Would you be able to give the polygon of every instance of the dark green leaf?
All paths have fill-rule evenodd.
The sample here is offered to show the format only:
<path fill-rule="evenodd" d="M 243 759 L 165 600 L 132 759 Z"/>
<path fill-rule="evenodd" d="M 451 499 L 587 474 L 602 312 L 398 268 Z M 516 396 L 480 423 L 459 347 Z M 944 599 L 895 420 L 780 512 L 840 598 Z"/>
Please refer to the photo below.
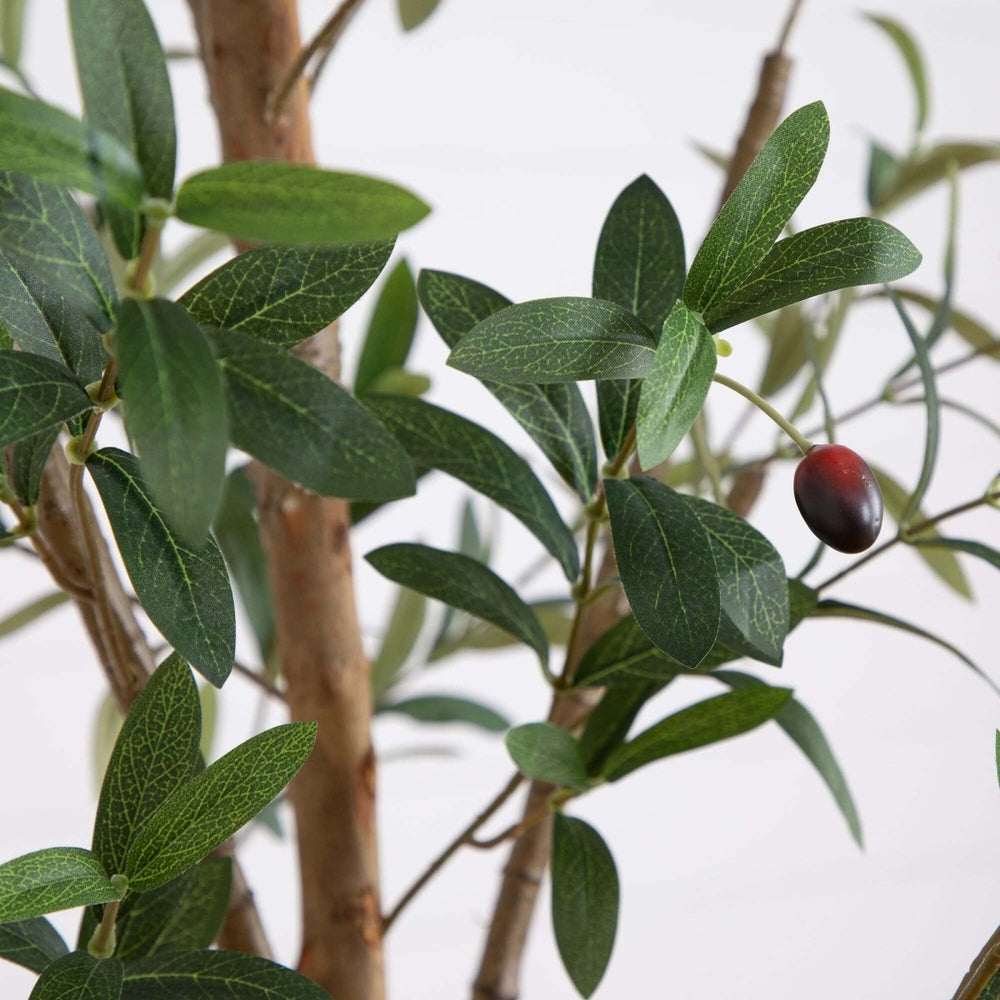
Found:
<path fill-rule="evenodd" d="M 371 391 L 374 381 L 389 368 L 402 368 L 409 353 L 417 324 L 418 306 L 414 281 L 407 261 L 403 258 L 388 276 L 382 288 L 373 312 L 359 359 L 354 381 L 354 393 L 360 397 Z"/>
<path fill-rule="evenodd" d="M 391 239 L 423 218 L 430 208 L 410 192 L 384 181 L 365 176 L 331 171 L 290 163 L 243 161 L 204 171 L 186 179 L 177 191 L 176 214 L 183 221 L 244 239 L 280 243 L 349 244 Z"/>
<path fill-rule="evenodd" d="M 819 598 L 818 592 L 797 579 L 789 579 L 789 631 L 793 630 L 804 620 L 812 615 L 817 605 Z"/>
<path fill-rule="evenodd" d="M 209 335 L 221 369 L 229 412 L 230 436 L 234 444 L 292 480 L 323 495 L 366 500 L 385 500 L 413 494 L 415 486 L 413 470 L 403 448 L 369 412 L 330 378 L 282 349 L 235 330 L 210 330 Z"/>
<path fill-rule="evenodd" d="M 366 559 L 378 571 L 395 582 L 484 619 L 511 633 L 536 651 L 543 664 L 547 663 L 548 644 L 540 624 L 528 605 L 502 580 L 482 563 L 461 554 L 448 552 L 417 544 L 401 543 L 382 547 L 367 554 Z"/>
<path fill-rule="evenodd" d="M 845 778 L 833 754 L 832 749 L 814 717 L 800 702 L 792 697 L 773 718 L 799 747 L 826 784 L 846 821 L 852 836 L 860 848 L 864 845 L 859 817 Z M 764 682 L 753 676 L 739 672 L 725 670 L 713 672 L 712 676 L 730 687 L 738 690 L 762 686 Z"/>
<path fill-rule="evenodd" d="M 943 548 L 953 551 L 959 551 L 979 558 L 987 562 L 995 568 L 1000 569 L 1000 552 L 977 541 L 943 537 L 933 539 L 925 537 L 922 532 L 920 537 L 914 539 L 913 543 L 918 549 L 927 548 Z"/>
<path fill-rule="evenodd" d="M 657 647 L 689 668 L 697 667 L 710 651 L 718 635 L 721 615 L 719 581 L 710 538 L 684 497 L 651 478 L 641 477 L 628 480 L 604 480 L 613 538 L 621 579 L 637 622 Z"/>
<path fill-rule="evenodd" d="M 32 990 L 29 1000 L 117 1000 L 121 995 L 123 980 L 123 965 L 118 958 L 97 959 L 84 951 L 76 951 L 60 958 L 46 968 Z"/>
<path fill-rule="evenodd" d="M 24 33 L 25 13 L 28 0 L 0 0 L 0 55 L 4 64 L 14 69 L 19 66 L 21 55 Z"/>
<path fill-rule="evenodd" d="M 69 10 L 77 68 L 87 122 L 118 140 L 130 152 L 142 171 L 146 194 L 169 201 L 173 192 L 176 146 L 173 105 L 165 58 L 155 28 L 142 0 L 70 0 Z M 116 244 L 124 259 L 136 257 L 139 247 L 140 225 L 135 214 L 104 204 Z"/>
<path fill-rule="evenodd" d="M 983 352 L 983 357 L 992 357 L 996 360 L 1000 360 L 1000 341 L 983 323 L 967 313 L 951 305 L 948 311 L 948 322 L 955 333 L 974 349 Z M 936 315 L 940 309 L 940 301 L 913 289 L 894 287 L 893 292 L 901 299 L 918 305 Z M 879 291 L 872 294 L 878 297 L 884 297 L 887 292 Z"/>
<path fill-rule="evenodd" d="M 329 995 L 317 985 L 290 969 L 259 957 L 226 951 L 195 951 L 177 954 L 162 954 L 130 963 L 126 971 L 122 1000 L 175 1000 L 179 997 L 196 997 L 200 1000 L 330 1000 Z"/>
<path fill-rule="evenodd" d="M 119 898 L 119 893 L 108 877 L 97 857 L 86 849 L 71 847 L 57 847 L 35 851 L 0 865 L 0 922 L 18 921 L 82 905 L 106 902 Z"/>
<path fill-rule="evenodd" d="M 636 419 L 642 384 L 642 379 L 619 380 L 599 380 L 596 385 L 600 434 L 603 449 L 608 458 L 616 457 L 624 443 Z"/>
<path fill-rule="evenodd" d="M 164 299 L 141 300 L 132 297 L 122 303 L 114 338 L 120 369 L 120 381 L 126 427 L 139 456 L 140 468 L 155 504 L 181 536 L 193 547 L 203 545 L 219 504 L 224 476 L 227 445 L 226 408 L 222 380 L 210 345 L 201 328 L 182 306 Z"/>
<path fill-rule="evenodd" d="M 0 925 L 0 957 L 36 972 L 40 973 L 48 964 L 66 954 L 68 950 L 61 936 L 43 916 Z"/>
<path fill-rule="evenodd" d="M 60 426 L 55 426 L 24 439 L 14 445 L 11 452 L 12 459 L 10 468 L 11 482 L 17 497 L 24 506 L 34 506 L 40 494 L 42 478 L 48 457 L 60 433 Z"/>
<path fill-rule="evenodd" d="M 619 687 L 612 687 L 605 691 L 598 703 L 587 718 L 585 728 L 579 740 L 587 774 L 599 773 L 610 753 L 624 742 L 639 711 L 650 697 L 670 681 L 669 677 L 665 682 L 651 682 Z"/>
<path fill-rule="evenodd" d="M 916 106 L 913 134 L 916 142 L 922 132 L 926 123 L 928 112 L 928 94 L 925 70 L 920 52 L 911 34 L 897 21 L 884 16 L 866 13 L 864 17 L 883 31 L 895 45 L 905 62 L 913 88 Z"/>
<path fill-rule="evenodd" d="M 579 554 L 572 534 L 561 519 L 551 499 L 526 462 L 497 436 L 468 420 L 418 399 L 395 396 L 372 396 L 365 402 L 399 441 L 417 466 L 435 468 L 465 482 L 473 489 L 489 497 L 520 520 L 559 561 L 567 578 L 575 579 L 579 571 Z"/>
<path fill-rule="evenodd" d="M 634 313 L 650 330 L 659 331 L 683 289 L 686 271 L 683 236 L 678 219 L 667 197 L 647 175 L 641 175 L 621 192 L 613 204 L 605 221 L 598 242 L 593 273 L 593 294 L 595 298 L 616 302 Z"/>
<path fill-rule="evenodd" d="M 510 384 L 535 384 L 596 379 L 632 378 L 645 375 L 652 361 L 656 338 L 632 313 L 615 303 L 589 298 L 565 297 L 531 301 L 502 308 L 478 324 L 462 339 L 449 356 L 448 364 L 477 377 L 493 379 Z"/>
<path fill-rule="evenodd" d="M 258 644 L 262 660 L 266 663 L 270 659 L 274 632 L 274 613 L 267 570 L 267 563 L 254 513 L 256 503 L 253 488 L 247 476 L 245 467 L 239 467 L 229 473 L 224 483 L 222 497 L 213 530 Z"/>
<path fill-rule="evenodd" d="M 829 121 L 823 103 L 815 102 L 792 113 L 777 127 L 719 213 L 691 265 L 683 295 L 686 305 L 706 316 L 725 312 L 727 302 L 757 269 L 815 180 L 825 156 L 829 135 Z"/>
<path fill-rule="evenodd" d="M 966 574 L 954 553 L 945 548 L 917 547 L 915 551 L 942 581 L 966 599 L 972 599 L 972 592 Z M 871 466 L 879 482 L 886 512 L 899 524 L 912 494 L 881 467 Z M 926 520 L 928 515 L 919 507 L 912 516 L 914 521 L 918 523 Z M 937 530 L 933 527 L 920 534 L 925 538 L 931 539 L 939 537 Z"/>
<path fill-rule="evenodd" d="M 574 488 L 584 502 L 591 497 L 597 480 L 597 461 L 591 419 L 579 389 L 571 383 L 557 383 L 542 385 L 515 385 L 485 380 L 483 384 L 525 429 L 565 481 Z M 418 292 L 423 307 L 447 345 L 453 348 L 468 331 L 495 312 L 510 305 L 509 300 L 485 285 L 453 274 L 425 270 L 420 273 Z"/>
<path fill-rule="evenodd" d="M 507 749 L 521 773 L 527 777 L 559 786 L 582 788 L 587 786 L 588 780 L 579 741 L 565 730 L 548 723 L 539 722 L 522 725 L 510 730 L 505 738 Z"/>
<path fill-rule="evenodd" d="M 699 702 L 662 720 L 613 752 L 606 763 L 603 773 L 607 780 L 615 781 L 642 766 L 656 760 L 736 736 L 755 728 L 777 715 L 793 695 L 788 689 L 765 686 L 756 686 L 745 690 L 739 690 Z"/>
<path fill-rule="evenodd" d="M 100 336 L 111 327 L 117 306 L 115 287 L 103 249 L 90 221 L 67 191 L 12 173 L 0 173 L 0 224 L 4 233 L 0 272 L 0 303 L 5 324 L 24 349 L 64 362 L 85 384 L 99 379 L 106 359 Z"/>
<path fill-rule="evenodd" d="M 781 665 L 783 644 L 789 628 L 789 587 L 782 558 L 770 541 L 745 520 L 725 508 L 693 496 L 685 496 L 709 538 L 719 579 L 722 616 L 718 639 L 732 649 L 774 665 Z"/>
<path fill-rule="evenodd" d="M 870 144 L 870 152 L 866 191 L 867 200 L 870 208 L 876 210 L 883 200 L 895 181 L 900 167 L 900 161 L 898 157 L 873 140 Z"/>
<path fill-rule="evenodd" d="M 410 654 L 423 626 L 426 608 L 425 596 L 403 586 L 399 591 L 382 637 L 378 653 L 372 664 L 371 679 L 373 700 L 377 701 L 391 687 Z"/>
<path fill-rule="evenodd" d="M 133 705 L 120 731 L 104 776 L 95 822 L 92 849 L 107 871 L 117 873 L 124 872 L 126 855 L 140 828 L 171 793 L 191 777 L 198 757 L 201 731 L 201 716 L 197 689 L 187 664 L 176 654 L 172 654 L 154 671 Z"/>
<path fill-rule="evenodd" d="M 179 301 L 203 324 L 242 331 L 262 340 L 288 348 L 329 325 L 364 294 L 382 271 L 392 251 L 393 240 L 379 242 L 337 247 L 259 247 L 243 252 L 208 275 L 184 294 Z"/>
<path fill-rule="evenodd" d="M 1000 143 L 987 143 L 967 142 L 963 143 L 943 143 L 929 148 L 902 162 L 893 183 L 885 193 L 877 208 L 883 214 L 891 211 L 934 184 L 947 178 L 953 167 L 962 170 L 981 164 L 1000 161 Z"/>
<path fill-rule="evenodd" d="M 662 334 L 648 374 L 643 382 L 636 415 L 637 445 L 641 468 L 650 469 L 668 458 L 680 443 L 701 411 L 715 372 L 717 355 L 715 344 L 704 324 L 681 301 L 677 301 L 663 325 Z"/>
<path fill-rule="evenodd" d="M 126 869 L 131 889 L 142 892 L 157 888 L 190 868 L 259 812 L 292 778 L 311 752 L 316 734 L 316 723 L 290 723 L 266 731 L 241 744 L 171 793 L 140 829 L 128 852 Z"/>
<path fill-rule="evenodd" d="M 405 31 L 410 31 L 422 24 L 435 10 L 441 0 L 398 0 L 398 10 L 402 26 Z"/>
<path fill-rule="evenodd" d="M 234 656 L 235 624 L 232 594 L 222 555 L 211 537 L 199 549 L 192 549 L 176 536 L 150 498 L 147 487 L 141 479 L 135 457 L 118 449 L 104 448 L 90 456 L 86 464 L 98 488 L 127 572 L 142 606 L 170 645 L 188 662 L 218 688 L 230 673 Z"/>
<path fill-rule="evenodd" d="M 0 135 L 0 169 L 18 171 L 36 180 L 81 190 L 127 208 L 136 209 L 143 194 L 143 180 L 140 168 L 128 150 L 113 137 L 71 116 L 49 104 L 0 88 L 0 120 L 4 121 Z"/>
<path fill-rule="evenodd" d="M 951 653 L 977 674 L 999 693 L 1000 689 L 978 665 L 953 645 L 928 631 L 893 616 L 871 609 L 831 599 L 823 599 L 817 604 L 810 617 L 820 618 L 827 617 L 853 618 L 895 628 L 931 642 Z"/>
<path fill-rule="evenodd" d="M 600 983 L 610 959 L 616 935 L 619 900 L 619 886 L 617 872 L 612 855 L 598 832 L 581 820 L 557 813 L 554 818 L 552 854 L 552 913 L 554 932 L 561 959 L 575 987 L 583 997 L 589 997 Z"/>
<path fill-rule="evenodd" d="M 907 505 L 900 517 L 900 523 L 908 525 L 921 503 L 929 486 L 936 462 L 939 441 L 940 425 L 935 373 L 928 354 L 926 341 L 914 327 L 900 301 L 890 289 L 888 293 L 913 347 L 915 357 L 920 373 L 925 397 L 926 429 L 924 453 L 920 476 Z"/>
<path fill-rule="evenodd" d="M 503 732 L 511 726 L 507 718 L 488 706 L 476 701 L 445 695 L 425 695 L 390 703 L 384 703 L 379 706 L 378 711 L 402 714 L 420 722 L 431 723 L 464 723 L 491 732 Z"/>
<path fill-rule="evenodd" d="M 92 408 L 91 400 L 73 374 L 62 365 L 45 357 L 21 351 L 0 351 L 0 447 L 19 441 L 62 423 Z"/>
<path fill-rule="evenodd" d="M 125 961 L 164 953 L 209 948 L 222 925 L 229 903 L 232 863 L 229 857 L 209 857 L 187 872 L 151 892 L 138 894 L 123 920 L 119 921 L 116 955 Z"/>
<path fill-rule="evenodd" d="M 732 290 L 725 300 L 705 311 L 705 322 L 714 333 L 751 318 L 823 293 L 859 285 L 892 281 L 910 274 L 921 262 L 921 254 L 902 233 L 881 220 L 864 217 L 837 221 L 803 231 L 778 242 L 740 286 Z"/>

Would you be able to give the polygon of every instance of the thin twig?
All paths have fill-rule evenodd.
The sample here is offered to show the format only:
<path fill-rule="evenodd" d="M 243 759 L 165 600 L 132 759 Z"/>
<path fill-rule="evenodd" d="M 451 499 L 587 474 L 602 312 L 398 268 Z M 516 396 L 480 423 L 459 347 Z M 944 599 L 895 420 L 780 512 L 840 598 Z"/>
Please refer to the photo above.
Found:
<path fill-rule="evenodd" d="M 551 815 L 552 809 L 547 801 L 543 806 L 531 813 L 520 821 L 510 826 L 495 836 L 484 840 L 470 837 L 466 843 L 477 849 L 486 850 L 496 847 L 508 840 L 514 839 Z"/>
<path fill-rule="evenodd" d="M 261 673 L 243 664 L 238 661 L 234 661 L 233 666 L 234 670 L 255 684 L 263 691 L 269 695 L 284 702 L 287 700 L 284 692 Z"/>
<path fill-rule="evenodd" d="M 363 0 L 344 0 L 307 45 L 303 47 L 283 78 L 268 97 L 264 112 L 265 123 L 272 124 L 280 118 L 295 86 L 304 74 L 311 60 L 318 55 L 318 63 L 310 82 L 310 89 L 314 88 L 318 77 L 334 47 Z"/>
<path fill-rule="evenodd" d="M 382 927 L 383 935 L 411 901 L 461 847 L 470 843 L 474 834 L 513 794 L 524 780 L 521 774 L 517 772 L 494 798 L 443 850 L 409 888 L 389 913 L 383 918 Z"/>
<path fill-rule="evenodd" d="M 803 0 L 793 0 L 792 5 L 787 14 L 775 51 L 778 54 L 782 54 L 788 42 L 791 33 L 801 9 Z"/>

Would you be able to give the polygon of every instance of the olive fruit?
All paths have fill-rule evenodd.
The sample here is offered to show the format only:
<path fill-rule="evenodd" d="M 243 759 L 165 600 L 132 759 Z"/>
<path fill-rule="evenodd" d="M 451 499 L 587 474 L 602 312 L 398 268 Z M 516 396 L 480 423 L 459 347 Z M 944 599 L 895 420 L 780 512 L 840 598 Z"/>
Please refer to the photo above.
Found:
<path fill-rule="evenodd" d="M 838 444 L 820 444 L 812 447 L 799 463 L 794 476 L 794 494 L 797 506 L 807 526 L 825 544 L 842 552 L 857 553 L 869 548 L 878 537 L 883 517 L 883 500 L 877 480 L 867 463 L 853 450 Z"/>

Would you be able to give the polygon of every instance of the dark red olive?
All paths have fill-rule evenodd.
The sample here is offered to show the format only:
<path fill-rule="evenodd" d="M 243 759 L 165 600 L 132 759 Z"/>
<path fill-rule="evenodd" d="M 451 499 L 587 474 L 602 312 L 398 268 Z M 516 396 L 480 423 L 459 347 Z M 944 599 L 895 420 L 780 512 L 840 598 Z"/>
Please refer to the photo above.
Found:
<path fill-rule="evenodd" d="M 857 553 L 869 548 L 878 537 L 883 517 L 883 499 L 877 480 L 869 466 L 857 453 L 842 445 L 820 444 L 812 447 L 799 463 L 794 476 L 794 496 L 801 515 L 811 531 L 827 545 L 842 552 Z"/>

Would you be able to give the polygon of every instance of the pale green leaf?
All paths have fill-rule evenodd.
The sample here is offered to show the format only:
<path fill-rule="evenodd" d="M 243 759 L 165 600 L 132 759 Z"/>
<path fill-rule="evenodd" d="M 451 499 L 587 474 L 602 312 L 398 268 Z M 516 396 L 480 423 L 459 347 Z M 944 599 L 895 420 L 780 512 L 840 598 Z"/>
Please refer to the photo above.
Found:
<path fill-rule="evenodd" d="M 574 788 L 586 788 L 588 780 L 579 741 L 567 731 L 549 723 L 540 722 L 522 725 L 510 730 L 505 738 L 507 749 L 521 773 L 527 777 L 557 786 L 566 786 Z"/>
<path fill-rule="evenodd" d="M 418 308 L 415 284 L 407 261 L 403 258 L 388 276 L 381 290 L 371 317 L 359 359 L 354 380 L 354 392 L 359 398 L 372 390 L 375 380 L 388 369 L 402 368 L 410 351 L 417 324 Z"/>

